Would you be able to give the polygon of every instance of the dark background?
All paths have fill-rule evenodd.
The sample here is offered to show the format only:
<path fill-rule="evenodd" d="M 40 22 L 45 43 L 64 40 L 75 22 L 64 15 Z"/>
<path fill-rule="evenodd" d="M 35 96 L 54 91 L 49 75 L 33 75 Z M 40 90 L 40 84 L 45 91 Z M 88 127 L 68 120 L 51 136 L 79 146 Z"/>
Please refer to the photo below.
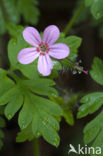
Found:
<path fill-rule="evenodd" d="M 95 115 L 95 114 L 79 120 L 76 119 L 76 115 L 78 107 L 79 107 L 80 103 L 78 102 L 73 109 L 75 118 L 75 122 L 74 126 L 68 126 L 64 120 L 61 121 L 60 131 L 59 133 L 61 138 L 61 142 L 59 147 L 57 149 L 43 140 L 41 137 L 39 140 L 40 144 L 41 156 L 66 156 L 68 155 L 69 145 L 70 143 L 76 146 L 79 144 L 83 144 L 83 129 L 87 122 L 91 120 Z M 37 27 L 39 31 L 43 31 L 44 28 L 49 25 L 53 24 L 57 25 L 60 29 L 62 32 L 72 16 L 72 13 L 76 5 L 76 0 L 39 0 L 39 5 L 40 13 L 41 13 L 38 25 L 35 27 Z M 73 34 L 82 37 L 83 41 L 79 51 L 78 61 L 80 58 L 82 61 L 82 65 L 83 65 L 85 69 L 90 70 L 91 66 L 94 56 L 97 56 L 103 59 L 103 51 L 102 53 L 103 45 L 103 40 L 99 38 L 98 31 L 98 27 L 94 27 L 88 24 L 90 21 L 91 16 L 90 14 L 90 18 L 83 22 L 78 24 L 74 25 L 72 29 L 69 33 L 69 35 Z M 5 133 L 4 146 L 2 150 L 1 152 L 0 150 L 0 156 L 7 156 L 5 155 L 12 156 L 33 156 L 33 146 L 31 142 L 19 143 L 15 143 L 15 141 L 16 135 L 19 130 L 19 128 L 17 124 L 17 113 L 16 115 L 9 123 L 7 120 L 7 127 L 4 129 Z M 68 71 L 62 72 L 60 74 L 62 78 L 63 85 L 63 89 L 74 92 L 74 93 L 81 92 L 81 91 L 87 93 L 96 90 L 102 90 L 102 87 L 95 83 L 90 77 L 90 75 L 86 75 L 82 74 L 73 75 L 71 71 L 67 70 Z M 6 34 L 0 37 L 0 49 L 4 51 L 7 50 L 7 45 L 9 38 L 8 34 Z M 5 40 L 4 42 L 2 39 L 3 37 Z M 73 153 L 69 155 L 73 156 Z M 4 66 L 6 65 L 2 62 Z M 21 20 L 21 24 L 23 24 L 22 22 Z M 69 96 L 68 93 L 67 96 Z"/>

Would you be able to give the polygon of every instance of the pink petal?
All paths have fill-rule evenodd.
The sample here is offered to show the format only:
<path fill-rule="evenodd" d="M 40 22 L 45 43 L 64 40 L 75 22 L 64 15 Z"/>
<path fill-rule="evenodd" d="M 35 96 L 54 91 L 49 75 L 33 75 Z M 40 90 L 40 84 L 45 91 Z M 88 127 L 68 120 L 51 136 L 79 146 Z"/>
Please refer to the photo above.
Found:
<path fill-rule="evenodd" d="M 38 30 L 32 27 L 28 27 L 24 29 L 23 34 L 24 40 L 33 46 L 36 46 L 41 43 L 41 38 L 39 32 L 37 31 Z"/>
<path fill-rule="evenodd" d="M 45 55 L 46 59 L 46 60 L 50 69 L 53 69 L 53 64 L 51 59 L 48 54 Z"/>
<path fill-rule="evenodd" d="M 18 61 L 22 64 L 28 64 L 34 61 L 39 55 L 39 53 L 35 51 L 37 50 L 34 48 L 26 48 L 24 49 L 23 49 L 19 52 L 18 57 Z"/>
<path fill-rule="evenodd" d="M 59 37 L 60 32 L 57 26 L 53 25 L 48 26 L 44 31 L 43 36 L 43 41 L 49 44 L 50 45 L 52 45 Z"/>
<path fill-rule="evenodd" d="M 66 58 L 69 54 L 70 52 L 69 48 L 66 44 L 60 43 L 56 43 L 58 44 L 51 45 L 50 48 L 49 55 L 53 57 L 53 58 L 60 59 Z"/>
<path fill-rule="evenodd" d="M 43 76 L 47 76 L 50 75 L 51 71 L 50 67 L 52 66 L 51 64 L 50 66 L 50 61 L 48 65 L 48 61 L 46 55 L 42 56 L 44 55 L 40 55 L 39 57 L 38 64 L 38 70 Z"/>

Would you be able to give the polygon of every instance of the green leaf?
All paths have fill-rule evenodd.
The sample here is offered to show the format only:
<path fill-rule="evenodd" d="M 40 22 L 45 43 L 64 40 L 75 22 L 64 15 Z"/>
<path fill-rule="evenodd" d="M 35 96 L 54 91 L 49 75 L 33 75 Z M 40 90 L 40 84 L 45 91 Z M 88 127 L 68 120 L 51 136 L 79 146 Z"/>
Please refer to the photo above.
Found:
<path fill-rule="evenodd" d="M 87 124 L 85 128 L 84 129 L 84 138 L 85 144 L 87 144 L 94 140 L 101 129 L 103 125 L 102 123 L 103 117 L 103 112 L 101 112 L 97 117 Z"/>
<path fill-rule="evenodd" d="M 36 61 L 35 61 L 32 63 L 28 65 L 23 65 L 18 62 L 17 58 L 18 54 L 21 50 L 30 46 L 27 42 L 24 41 L 22 34 L 23 28 L 19 26 L 20 27 L 17 27 L 13 30 L 17 29 L 18 30 L 16 34 L 12 32 L 11 32 L 15 38 L 13 38 L 9 41 L 8 48 L 8 55 L 10 62 L 12 71 L 13 70 L 17 70 L 17 69 L 21 71 L 25 76 L 31 79 L 32 79 L 39 76 L 37 69 Z M 15 48 L 15 52 L 14 50 Z"/>
<path fill-rule="evenodd" d="M 7 24 L 6 22 L 6 27 L 10 35 L 15 38 L 18 38 L 21 33 L 22 35 L 22 31 L 24 30 L 24 27 L 20 25 L 17 25 L 13 23 L 8 22 Z"/>
<path fill-rule="evenodd" d="M 17 24 L 20 20 L 20 15 L 16 7 L 15 0 L 9 0 L 11 1 L 5 0 L 1 0 L 0 3 L 0 23 L 1 29 L 0 30 L 0 34 L 4 34 L 6 31 L 6 22 L 9 22 Z"/>
<path fill-rule="evenodd" d="M 21 35 L 17 37 L 20 39 L 16 39 L 14 38 L 9 41 L 8 48 L 8 55 L 12 69 L 13 68 L 14 70 L 19 63 L 17 59 L 17 56 L 21 49 L 22 50 L 24 48 L 28 47 L 28 45 L 24 40 L 22 36 Z"/>
<path fill-rule="evenodd" d="M 55 85 L 54 81 L 53 81 L 49 79 L 42 79 L 36 80 L 38 79 L 32 79 L 34 80 L 29 81 L 31 80 L 26 80 L 24 81 L 24 85 L 25 85 L 32 91 L 38 94 L 44 95 L 47 96 L 52 96 L 57 97 L 58 95 L 57 91 L 53 88 L 51 86 Z M 44 85 L 44 89 L 43 87 Z M 35 82 L 37 83 L 34 83 Z"/>
<path fill-rule="evenodd" d="M 53 69 L 56 70 L 61 70 L 62 68 L 62 66 L 60 62 L 56 60 L 52 59 L 53 65 Z"/>
<path fill-rule="evenodd" d="M 85 0 L 85 2 L 86 6 L 90 6 L 91 12 L 93 16 L 97 19 L 99 19 L 103 17 L 103 0 Z"/>
<path fill-rule="evenodd" d="M 3 6 L 5 10 L 4 10 L 6 15 L 3 16 L 6 16 L 7 15 L 6 19 L 7 18 L 9 22 L 15 23 L 15 24 L 19 22 L 20 18 L 20 16 L 17 9 L 16 10 L 16 5 L 15 0 L 9 0 L 11 1 L 6 0 L 2 0 Z"/>
<path fill-rule="evenodd" d="M 36 6 L 37 6 L 37 0 L 18 0 L 17 6 L 20 13 L 23 17 L 26 23 L 29 23 L 34 25 L 37 24 L 38 20 L 38 17 L 40 13 L 39 12 L 39 11 Z"/>
<path fill-rule="evenodd" d="M 103 130 L 102 128 L 95 140 L 92 146 L 93 147 L 96 149 L 97 147 L 101 148 L 101 152 L 100 149 L 98 154 L 101 154 L 99 155 L 103 156 Z M 90 156 L 97 156 L 97 154 L 92 154 L 92 152 Z"/>
<path fill-rule="evenodd" d="M 103 61 L 96 57 L 95 57 L 93 61 L 92 68 L 90 72 L 90 74 L 93 79 L 94 80 L 98 83 L 102 85 L 103 85 L 103 70 L 102 72 L 103 68 Z"/>
<path fill-rule="evenodd" d="M 70 125 L 74 125 L 74 118 L 72 110 L 69 106 L 70 105 L 66 103 L 62 97 L 58 97 L 54 98 L 56 97 L 51 97 L 50 99 L 55 102 L 62 107 L 63 111 L 63 116 L 66 122 Z"/>
<path fill-rule="evenodd" d="M 42 135 L 46 141 L 55 146 L 58 146 L 59 142 L 59 137 L 56 131 L 59 130 L 59 124 L 55 117 L 53 117 L 53 115 L 58 116 L 57 112 L 52 111 L 51 106 L 53 107 L 54 106 L 55 108 L 58 107 L 58 111 L 59 115 L 61 115 L 61 111 L 59 107 L 57 105 L 50 101 L 41 97 L 36 96 L 30 93 L 28 101 L 29 99 L 29 101 L 26 106 L 24 105 L 21 112 L 20 111 L 19 118 L 19 124 L 21 128 L 21 129 L 25 129 L 32 121 L 32 132 L 35 137 L 38 137 L 38 133 Z M 28 115 L 28 120 L 27 118 Z M 49 107 L 50 105 L 50 109 Z"/>
<path fill-rule="evenodd" d="M 24 101 L 25 99 L 23 107 L 19 114 L 18 123 L 21 129 L 23 129 L 27 127 L 28 127 L 29 123 L 30 124 L 32 120 L 32 116 L 33 106 L 31 109 L 31 102 L 28 97 L 25 97 Z"/>
<path fill-rule="evenodd" d="M 60 139 L 59 138 L 57 131 L 59 130 L 59 122 L 57 119 L 58 117 L 59 119 L 62 114 L 62 109 L 59 105 L 45 97 L 50 96 L 57 96 L 57 94 L 56 90 L 52 87 L 55 83 L 51 80 L 50 79 L 46 79 L 38 78 L 39 79 L 27 80 L 18 80 L 17 84 L 12 83 L 14 84 L 0 96 L 0 105 L 4 105 L 6 104 L 4 112 L 6 117 L 10 120 L 21 107 L 20 113 L 19 111 L 18 123 L 22 131 L 18 134 L 17 141 L 23 141 L 26 139 L 30 140 L 34 137 L 38 137 L 38 134 L 41 134 L 46 141 L 53 145 L 57 147 L 59 144 Z M 24 132 L 24 136 L 23 138 L 23 134 Z M 26 134 L 28 134 L 27 138 Z"/>
<path fill-rule="evenodd" d="M 24 76 L 25 76 L 30 79 L 34 79 L 39 77 L 39 74 L 37 68 L 37 60 L 36 60 L 32 63 L 27 65 L 19 64 L 15 67 L 20 70 Z"/>
<path fill-rule="evenodd" d="M 88 94 L 81 99 L 81 103 L 83 103 L 79 108 L 79 113 L 78 111 L 77 117 L 80 118 L 87 116 L 86 115 L 94 113 L 94 112 L 100 108 L 103 103 L 103 92 L 96 92 Z"/>
<path fill-rule="evenodd" d="M 21 107 L 23 102 L 23 96 L 22 95 L 20 96 L 17 95 L 17 91 L 16 93 L 16 96 L 13 97 L 13 99 L 11 99 L 5 109 L 4 113 L 7 119 L 10 120 Z M 15 101 L 15 108 L 14 105 L 14 99 Z"/>
<path fill-rule="evenodd" d="M 97 148 L 95 147 L 100 147 L 102 150 L 102 154 L 100 155 L 103 155 L 103 145 L 102 147 L 103 143 L 103 121 L 102 123 L 103 119 L 103 110 L 101 113 L 90 122 L 88 123 L 84 129 L 84 140 L 85 144 L 87 144 L 93 141 L 93 143 L 92 147 Z M 91 152 L 91 156 L 93 155 Z"/>
<path fill-rule="evenodd" d="M 23 142 L 27 140 L 31 141 L 34 137 L 33 134 L 32 130 L 31 125 L 29 126 L 21 131 L 22 132 L 19 132 L 16 138 L 16 142 Z"/>
<path fill-rule="evenodd" d="M 0 68 L 0 96 L 1 96 L 7 91 L 14 86 L 14 82 L 6 75 L 7 73 L 8 72 Z"/>
<path fill-rule="evenodd" d="M 87 6 L 91 6 L 93 4 L 94 0 L 85 0 L 85 5 Z"/>
<path fill-rule="evenodd" d="M 1 28 L 0 30 L 0 34 L 4 34 L 8 29 L 8 23 L 17 24 L 20 22 L 20 17 L 22 16 L 24 20 L 24 22 L 29 23 L 34 25 L 37 24 L 38 21 L 39 11 L 37 7 L 37 0 L 17 0 L 19 1 L 13 0 L 1 0 L 0 3 L 0 24 Z M 15 32 L 16 34 L 16 31 Z"/>

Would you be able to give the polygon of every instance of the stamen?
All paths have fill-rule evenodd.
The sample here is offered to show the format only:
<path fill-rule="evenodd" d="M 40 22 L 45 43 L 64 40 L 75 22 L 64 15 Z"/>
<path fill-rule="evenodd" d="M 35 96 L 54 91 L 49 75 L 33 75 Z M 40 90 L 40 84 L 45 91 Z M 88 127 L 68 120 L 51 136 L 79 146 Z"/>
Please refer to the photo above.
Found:
<path fill-rule="evenodd" d="M 41 46 L 45 43 L 42 42 L 38 45 Z"/>
<path fill-rule="evenodd" d="M 38 46 L 37 48 L 37 52 L 40 52 L 40 50 Z"/>
<path fill-rule="evenodd" d="M 49 47 L 46 51 L 47 54 L 49 51 Z"/>
<path fill-rule="evenodd" d="M 46 45 L 44 46 L 49 47 L 47 43 L 44 44 Z"/>
<path fill-rule="evenodd" d="M 45 56 L 45 53 L 41 53 L 39 54 Z"/>
<path fill-rule="evenodd" d="M 45 55 L 43 53 L 48 53 L 50 49 L 49 50 L 49 46 L 46 42 L 45 44 L 43 41 L 39 44 L 39 47 L 37 49 L 38 52 L 41 52 L 40 55 L 43 55 L 41 54 Z"/>

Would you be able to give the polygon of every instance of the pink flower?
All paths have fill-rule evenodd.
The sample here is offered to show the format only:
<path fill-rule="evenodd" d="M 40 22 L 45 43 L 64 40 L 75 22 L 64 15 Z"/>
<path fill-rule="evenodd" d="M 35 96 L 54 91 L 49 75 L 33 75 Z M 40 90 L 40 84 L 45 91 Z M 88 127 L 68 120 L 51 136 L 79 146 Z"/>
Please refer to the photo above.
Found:
<path fill-rule="evenodd" d="M 53 65 L 52 61 L 50 57 L 52 57 L 56 59 L 62 59 L 66 58 L 69 54 L 70 51 L 68 46 L 67 45 L 62 43 L 58 43 L 54 44 L 55 42 L 59 37 L 60 32 L 57 26 L 53 25 L 49 25 L 44 31 L 43 35 L 43 39 L 42 40 L 39 33 L 36 28 L 30 27 L 28 27 L 24 29 L 23 34 L 24 40 L 33 46 L 34 47 L 25 48 L 20 51 L 18 55 L 18 61 L 22 64 L 28 64 L 32 62 L 37 58 L 39 57 L 38 62 L 38 70 L 43 76 L 47 76 L 50 75 L 51 71 L 53 67 Z"/>

